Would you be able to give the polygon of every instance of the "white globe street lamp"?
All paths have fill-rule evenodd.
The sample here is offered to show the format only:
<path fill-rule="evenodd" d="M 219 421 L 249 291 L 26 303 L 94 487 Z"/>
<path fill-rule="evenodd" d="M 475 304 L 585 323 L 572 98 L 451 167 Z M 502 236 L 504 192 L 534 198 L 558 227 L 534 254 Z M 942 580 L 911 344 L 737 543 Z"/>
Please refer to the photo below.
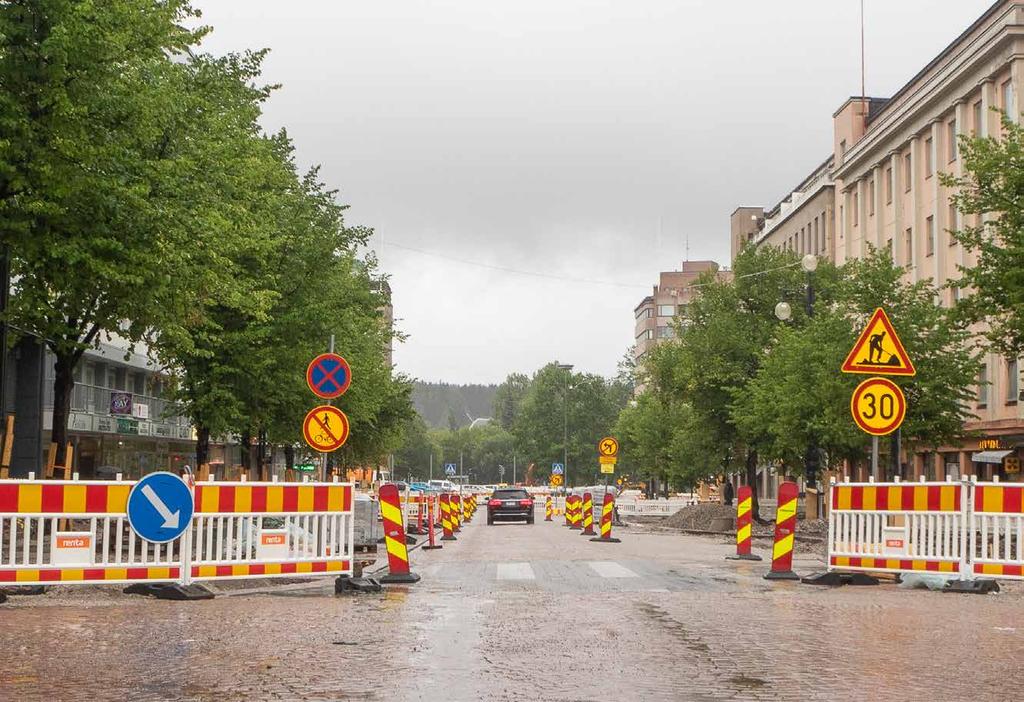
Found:
<path fill-rule="evenodd" d="M 792 315 L 792 309 L 789 303 L 783 301 L 778 303 L 774 308 L 775 316 L 781 321 L 788 321 Z"/>

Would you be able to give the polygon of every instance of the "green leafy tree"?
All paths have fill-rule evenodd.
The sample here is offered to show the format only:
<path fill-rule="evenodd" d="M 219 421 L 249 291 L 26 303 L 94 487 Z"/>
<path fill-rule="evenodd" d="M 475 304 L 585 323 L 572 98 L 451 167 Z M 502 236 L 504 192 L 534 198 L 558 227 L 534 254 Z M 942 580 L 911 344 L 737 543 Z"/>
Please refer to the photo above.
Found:
<path fill-rule="evenodd" d="M 521 404 L 530 384 L 530 379 L 523 373 L 512 373 L 496 388 L 493 413 L 495 421 L 506 430 L 511 430 L 514 425 Z"/>
<path fill-rule="evenodd" d="M 0 229 L 3 246 L 12 252 L 13 294 L 8 317 L 17 327 L 44 340 L 55 357 L 53 438 L 63 463 L 74 368 L 86 350 L 105 332 L 136 340 L 157 326 L 167 335 L 196 322 L 208 299 L 230 300 L 250 297 L 254 309 L 264 302 L 239 282 L 232 256 L 240 244 L 233 222 L 249 199 L 231 197 L 245 183 L 259 111 L 267 91 L 250 83 L 260 59 L 259 53 L 215 59 L 192 50 L 206 31 L 188 29 L 196 14 L 185 1 L 114 0 L 102 3 L 69 0 L 43 3 L 3 3 L 0 8 L 0 121 L 4 126 L 0 149 Z"/>
<path fill-rule="evenodd" d="M 943 186 L 956 189 L 953 200 L 958 210 L 979 223 L 951 233 L 976 260 L 974 264 L 961 267 L 962 279 L 955 284 L 967 292 L 958 305 L 962 317 L 975 322 L 984 322 L 987 326 L 986 335 L 991 347 L 1007 357 L 1016 358 L 1024 354 L 1024 127 L 1006 118 L 1003 114 L 1003 136 L 986 138 L 962 136 L 959 148 L 963 166 L 963 176 L 942 175 Z"/>

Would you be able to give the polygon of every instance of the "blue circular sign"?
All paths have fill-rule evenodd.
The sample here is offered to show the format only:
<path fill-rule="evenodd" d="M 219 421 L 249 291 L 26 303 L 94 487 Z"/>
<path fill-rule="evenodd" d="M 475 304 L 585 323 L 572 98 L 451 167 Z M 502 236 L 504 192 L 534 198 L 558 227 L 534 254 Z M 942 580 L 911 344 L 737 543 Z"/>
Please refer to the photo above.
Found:
<path fill-rule="evenodd" d="M 179 537 L 190 524 L 194 510 L 193 495 L 187 484 L 178 476 L 169 472 L 157 472 L 145 476 L 134 485 L 128 496 L 127 511 L 129 523 L 135 533 L 142 538 L 152 543 L 166 543 Z"/>

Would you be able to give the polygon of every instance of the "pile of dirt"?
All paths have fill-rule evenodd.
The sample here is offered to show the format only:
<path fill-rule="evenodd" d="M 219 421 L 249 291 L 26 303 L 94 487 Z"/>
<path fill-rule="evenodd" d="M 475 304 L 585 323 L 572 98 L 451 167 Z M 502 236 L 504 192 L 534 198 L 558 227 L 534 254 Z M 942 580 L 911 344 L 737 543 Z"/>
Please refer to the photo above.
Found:
<path fill-rule="evenodd" d="M 684 507 L 674 514 L 664 520 L 663 525 L 668 527 L 708 531 L 712 529 L 713 522 L 718 519 L 735 520 L 735 506 L 726 506 L 719 503 L 708 502 L 695 505 L 691 505 Z"/>
<path fill-rule="evenodd" d="M 828 527 L 828 521 L 821 519 L 816 520 L 798 520 L 796 530 L 797 536 L 803 536 L 819 538 L 824 538 L 827 533 Z M 753 528 L 753 532 L 754 536 L 773 536 L 775 527 L 774 521 L 769 523 L 763 524 L 754 523 Z"/>

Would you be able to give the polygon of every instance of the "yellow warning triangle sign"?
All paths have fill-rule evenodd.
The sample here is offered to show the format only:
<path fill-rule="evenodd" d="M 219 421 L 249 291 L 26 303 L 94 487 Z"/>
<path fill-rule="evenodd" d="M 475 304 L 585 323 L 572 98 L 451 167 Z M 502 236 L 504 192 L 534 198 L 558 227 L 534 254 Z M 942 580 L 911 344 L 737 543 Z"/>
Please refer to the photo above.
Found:
<path fill-rule="evenodd" d="M 903 345 L 884 310 L 877 308 L 844 362 L 841 372 L 864 374 L 914 376 L 916 371 Z"/>

